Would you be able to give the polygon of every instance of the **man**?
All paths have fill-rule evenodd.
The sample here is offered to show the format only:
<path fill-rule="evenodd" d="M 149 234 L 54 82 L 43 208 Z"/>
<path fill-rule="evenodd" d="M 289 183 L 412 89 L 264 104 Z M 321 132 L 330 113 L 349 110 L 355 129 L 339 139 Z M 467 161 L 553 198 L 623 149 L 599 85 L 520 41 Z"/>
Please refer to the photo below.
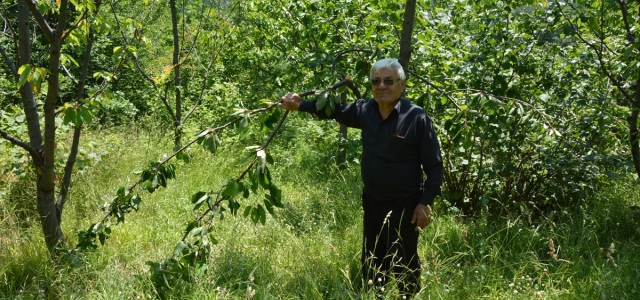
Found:
<path fill-rule="evenodd" d="M 417 251 L 419 232 L 431 222 L 431 206 L 436 196 L 441 194 L 443 167 L 439 144 L 431 119 L 425 111 L 402 97 L 406 84 L 406 76 L 401 65 L 395 59 L 382 59 L 374 64 L 370 72 L 370 78 L 374 100 L 358 100 L 352 104 L 340 104 L 329 117 L 323 109 L 317 111 L 315 102 L 302 101 L 298 94 L 288 94 L 282 97 L 281 107 L 287 110 L 297 110 L 307 112 L 324 119 L 334 119 L 348 126 L 361 129 L 363 149 L 361 163 L 361 174 L 364 185 L 362 199 L 364 214 L 362 262 L 365 285 L 383 285 L 391 273 L 400 281 L 399 290 L 409 296 L 420 290 L 420 263 Z"/>

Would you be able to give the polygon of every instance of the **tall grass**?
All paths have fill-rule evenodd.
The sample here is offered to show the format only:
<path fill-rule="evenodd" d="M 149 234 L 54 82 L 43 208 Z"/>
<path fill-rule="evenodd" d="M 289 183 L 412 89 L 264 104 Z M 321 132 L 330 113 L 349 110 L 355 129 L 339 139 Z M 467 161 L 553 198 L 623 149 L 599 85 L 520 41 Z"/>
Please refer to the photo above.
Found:
<path fill-rule="evenodd" d="M 422 233 L 420 251 L 423 265 L 422 286 L 417 299 L 640 299 L 640 232 L 639 189 L 636 183 L 622 180 L 606 182 L 594 198 L 585 200 L 582 206 L 546 214 L 540 221 L 531 222 L 515 214 L 493 219 L 483 215 L 474 219 L 463 219 L 437 203 L 435 221 Z M 360 193 L 361 187 L 358 165 L 341 170 L 325 158 L 330 155 L 318 155 L 322 150 L 304 140 L 290 139 L 275 145 L 270 151 L 277 164 L 271 168 L 274 179 L 282 189 L 285 207 L 277 210 L 275 217 L 268 216 L 266 225 L 255 225 L 247 218 L 226 214 L 224 219 L 215 218 L 213 235 L 217 241 L 205 272 L 190 282 L 180 282 L 164 295 L 169 298 L 204 299 L 375 299 L 374 292 L 362 290 L 360 275 L 361 226 Z M 152 194 L 140 192 L 143 201 L 139 212 L 129 214 L 124 224 L 113 227 L 113 233 L 104 246 L 86 254 L 79 266 L 50 260 L 34 212 L 33 190 L 29 183 L 4 174 L 1 196 L 0 235 L 0 297 L 10 299 L 146 299 L 159 297 L 149 277 L 147 261 L 159 261 L 171 254 L 187 222 L 195 216 L 189 198 L 195 192 L 216 189 L 239 173 L 246 165 L 239 153 L 240 144 L 229 144 L 214 156 L 194 148 L 194 160 L 191 164 L 177 163 L 177 178 Z M 125 132 L 105 131 L 89 132 L 86 139 L 110 149 L 108 154 L 74 177 L 71 196 L 62 218 L 68 246 L 74 246 L 77 233 L 102 217 L 101 205 L 110 201 L 119 187 L 131 185 L 137 178 L 134 172 L 169 153 L 171 146 L 166 139 L 131 130 Z M 392 299 L 398 292 L 390 284 L 381 295 Z M 261 201 L 260 197 L 250 197 L 247 201 Z"/>

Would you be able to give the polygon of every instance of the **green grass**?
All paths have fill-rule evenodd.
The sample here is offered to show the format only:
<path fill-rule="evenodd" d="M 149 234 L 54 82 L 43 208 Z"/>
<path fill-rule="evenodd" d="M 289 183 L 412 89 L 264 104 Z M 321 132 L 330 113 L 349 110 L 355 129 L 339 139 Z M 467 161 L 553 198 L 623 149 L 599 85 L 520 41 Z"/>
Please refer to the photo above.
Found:
<path fill-rule="evenodd" d="M 481 216 L 473 220 L 463 219 L 436 205 L 436 219 L 421 236 L 420 252 L 424 269 L 422 277 L 423 288 L 417 299 L 640 299 L 640 239 L 637 182 L 612 181 L 604 183 L 598 194 L 584 202 L 584 206 L 556 212 L 541 222 L 533 223 L 514 215 L 495 220 Z M 208 261 L 207 272 L 190 282 L 179 282 L 164 294 L 169 299 L 375 299 L 373 292 L 361 292 L 360 268 L 361 224 L 359 170 L 357 164 L 343 170 L 336 167 L 314 146 L 303 140 L 291 140 L 288 144 L 276 144 L 270 151 L 275 160 L 271 175 L 282 189 L 285 207 L 276 211 L 276 217 L 268 215 L 266 225 L 255 225 L 247 218 L 226 214 L 224 220 L 214 219 L 213 236 L 218 240 Z M 243 145 L 225 145 L 217 155 L 211 155 L 194 147 L 194 160 L 191 164 L 177 163 L 177 178 L 152 194 L 141 192 L 142 202 L 140 211 L 129 214 L 125 223 L 113 227 L 113 233 L 104 246 L 86 254 L 81 265 L 74 268 L 65 262 L 50 262 L 35 213 L 35 203 L 31 184 L 5 174 L 0 190 L 0 299 L 147 299 L 157 297 L 146 262 L 167 259 L 180 239 L 187 222 L 196 216 L 189 199 L 195 192 L 217 189 L 247 166 L 239 152 Z M 131 185 L 137 178 L 134 172 L 146 166 L 147 161 L 160 159 L 172 149 L 168 140 L 138 132 L 95 131 L 87 133 L 84 139 L 93 141 L 110 152 L 74 177 L 70 198 L 63 215 L 63 227 L 69 247 L 77 242 L 76 233 L 102 218 L 101 206 L 113 198 L 118 188 Z M 392 298 L 397 291 L 390 284 L 385 291 L 386 298 Z M 556 260 L 549 252 L 549 240 L 554 242 Z M 258 196 L 243 201 L 262 201 Z"/>

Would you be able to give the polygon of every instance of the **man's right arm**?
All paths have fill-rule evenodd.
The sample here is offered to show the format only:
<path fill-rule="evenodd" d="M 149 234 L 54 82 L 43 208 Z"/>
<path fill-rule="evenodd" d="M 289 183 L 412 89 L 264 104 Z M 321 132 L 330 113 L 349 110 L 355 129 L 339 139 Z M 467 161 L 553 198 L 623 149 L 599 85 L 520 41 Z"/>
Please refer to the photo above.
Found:
<path fill-rule="evenodd" d="M 344 124 L 349 127 L 361 128 L 358 116 L 361 107 L 364 100 L 359 100 L 352 104 L 339 104 L 332 113 L 331 115 L 327 115 L 324 110 L 316 110 L 316 101 L 302 101 L 299 95 L 294 93 L 290 93 L 282 97 L 282 100 L 279 104 L 280 107 L 290 111 L 293 110 L 306 112 L 314 115 L 321 119 L 334 119 L 339 122 Z"/>

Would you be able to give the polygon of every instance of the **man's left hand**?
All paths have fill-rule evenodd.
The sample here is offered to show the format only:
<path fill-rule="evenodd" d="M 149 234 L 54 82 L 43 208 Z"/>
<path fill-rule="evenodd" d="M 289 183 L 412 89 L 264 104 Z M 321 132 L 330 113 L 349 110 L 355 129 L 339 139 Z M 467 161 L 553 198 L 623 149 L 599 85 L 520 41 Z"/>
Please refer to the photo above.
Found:
<path fill-rule="evenodd" d="M 431 221 L 431 212 L 432 210 L 430 205 L 426 205 L 418 204 L 415 209 L 412 218 L 411 224 L 416 224 L 416 228 L 415 229 L 416 231 L 420 231 L 428 225 Z"/>

